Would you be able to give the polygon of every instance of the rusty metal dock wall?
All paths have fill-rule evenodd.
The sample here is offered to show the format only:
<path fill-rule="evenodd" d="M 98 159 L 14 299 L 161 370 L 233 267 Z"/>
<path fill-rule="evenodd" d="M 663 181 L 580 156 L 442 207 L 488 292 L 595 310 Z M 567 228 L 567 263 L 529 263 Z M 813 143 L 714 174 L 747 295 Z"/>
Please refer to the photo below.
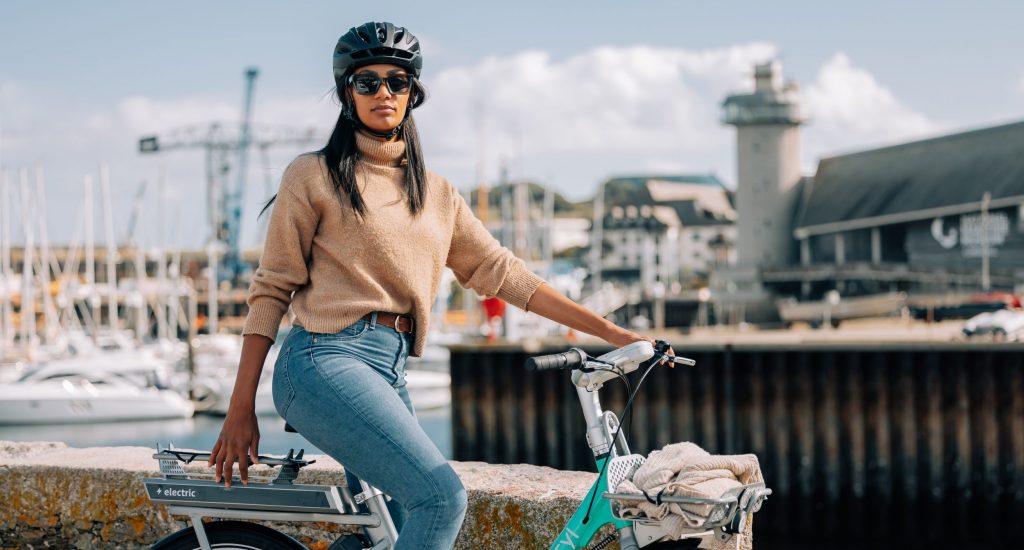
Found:
<path fill-rule="evenodd" d="M 653 369 L 637 397 L 628 434 L 634 452 L 647 453 L 672 442 L 692 440 L 714 454 L 755 453 L 759 458 L 766 481 L 774 492 L 755 522 L 758 547 L 941 548 L 1024 548 L 1024 345 L 920 344 L 761 346 L 733 345 L 687 348 L 685 355 L 697 359 L 697 368 Z M 451 364 L 453 400 L 452 413 L 454 459 L 503 463 L 528 463 L 564 469 L 594 470 L 576 394 L 565 372 L 528 373 L 521 367 L 527 355 L 521 348 L 459 348 L 453 350 Z M 619 413 L 627 398 L 622 382 L 612 382 L 602 391 L 604 408 Z M 586 351 L 595 355 L 608 350 L 596 347 Z"/>

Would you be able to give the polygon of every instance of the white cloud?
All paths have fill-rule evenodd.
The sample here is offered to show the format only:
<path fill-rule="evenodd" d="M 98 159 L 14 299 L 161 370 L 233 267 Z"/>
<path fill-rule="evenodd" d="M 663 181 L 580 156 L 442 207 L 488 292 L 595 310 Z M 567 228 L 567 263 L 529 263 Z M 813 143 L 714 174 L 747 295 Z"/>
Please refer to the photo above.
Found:
<path fill-rule="evenodd" d="M 471 182 L 481 135 L 492 178 L 500 159 L 526 157 L 528 167 L 534 157 L 565 153 L 601 155 L 628 155 L 636 160 L 627 166 L 605 167 L 587 175 L 589 188 L 609 171 L 641 170 L 652 164 L 678 164 L 680 157 L 717 153 L 728 145 L 729 132 L 719 124 L 718 104 L 725 92 L 746 86 L 745 77 L 754 63 L 776 56 L 776 48 L 770 44 L 757 43 L 710 50 L 694 51 L 637 46 L 622 48 L 602 47 L 559 61 L 541 51 L 527 51 L 512 56 L 488 58 L 474 66 L 452 68 L 440 73 L 428 84 L 432 97 L 417 116 L 426 142 L 442 165 L 457 172 L 462 184 Z M 562 171 L 587 171 L 586 166 Z M 512 174 L 519 177 L 534 174 Z"/>
<path fill-rule="evenodd" d="M 668 148 L 680 127 L 696 122 L 692 110 L 696 99 L 680 78 L 677 67 L 623 52 L 599 50 L 587 56 L 553 64 L 546 54 L 539 52 L 525 53 L 513 58 L 497 60 L 474 69 L 453 71 L 443 74 L 435 87 L 442 104 L 444 123 L 457 119 L 471 123 L 473 95 L 483 88 L 485 97 L 482 107 L 498 148 L 514 148 L 517 134 L 529 135 L 530 139 L 523 144 L 525 154 L 537 151 L 594 150 L 616 147 L 639 150 L 654 146 L 660 149 Z M 447 146 L 458 149 L 465 145 L 464 136 L 448 134 Z"/>
<path fill-rule="evenodd" d="M 854 66 L 848 56 L 841 52 L 835 54 L 820 70 L 816 78 L 803 92 L 802 99 L 805 111 L 811 119 L 804 141 L 809 152 L 831 154 L 853 148 L 874 147 L 934 134 L 942 129 L 943 125 L 914 110 L 900 101 L 866 69 Z"/>
<path fill-rule="evenodd" d="M 57 242 L 66 242 L 74 237 L 72 221 L 77 219 L 83 196 L 82 178 L 89 173 L 95 178 L 100 163 L 109 163 L 116 234 L 121 239 L 132 207 L 132 197 L 143 180 L 149 184 L 137 236 L 147 245 L 153 245 L 157 234 L 174 236 L 174 224 L 181 224 L 182 242 L 188 246 L 200 246 L 207 237 L 205 157 L 201 148 L 185 148 L 156 155 L 139 155 L 137 139 L 147 135 L 183 137 L 180 128 L 194 128 L 193 137 L 204 138 L 212 120 L 222 122 L 228 134 L 237 134 L 240 106 L 212 98 L 194 97 L 167 99 L 137 96 L 126 97 L 106 107 L 89 110 L 77 110 L 51 91 L 34 89 L 22 83 L 5 83 L 0 88 L 0 158 L 9 170 L 41 163 L 45 169 L 52 239 Z M 305 98 L 269 99 L 256 103 L 255 114 L 261 126 L 314 126 L 324 135 L 333 123 L 337 108 L 318 95 Z M 298 153 L 315 145 L 282 147 L 265 157 L 256 149 L 249 156 L 250 184 L 246 191 L 246 212 L 243 226 L 254 227 L 255 212 L 267 196 L 266 185 L 275 186 L 286 163 Z M 165 218 L 171 226 L 161 233 L 156 226 L 156 208 L 165 208 Z M 155 189 L 162 171 L 164 179 L 166 204 L 161 204 Z M 251 244 L 256 231 L 247 229 L 245 244 Z M 234 153 L 227 159 L 234 163 Z"/>
<path fill-rule="evenodd" d="M 643 172 L 714 172 L 726 182 L 734 182 L 734 129 L 720 124 L 721 102 L 728 93 L 752 89 L 752 65 L 778 56 L 773 44 L 753 43 L 705 50 L 686 50 L 642 46 L 598 48 L 561 60 L 539 51 L 489 58 L 471 66 L 454 67 L 437 73 L 427 83 L 432 96 L 417 115 L 429 166 L 463 188 L 475 182 L 478 150 L 484 150 L 488 181 L 495 182 L 501 161 L 508 162 L 512 178 L 533 177 L 576 199 L 590 196 L 597 183 L 610 175 Z M 118 220 L 126 220 L 134 190 L 141 180 L 155 181 L 162 166 L 168 187 L 182 202 L 183 241 L 195 247 L 206 239 L 205 161 L 201 150 L 179 151 L 144 158 L 136 152 L 138 137 L 221 120 L 234 132 L 240 110 L 233 98 L 188 97 L 180 98 L 126 97 L 103 108 L 79 111 L 59 91 L 33 90 L 22 84 L 5 82 L 0 88 L 0 122 L 3 131 L 0 157 L 14 167 L 40 160 L 46 163 L 51 202 L 58 211 L 50 220 L 76 219 L 82 176 L 103 161 L 110 162 Z M 804 86 L 803 103 L 813 122 L 804 130 L 804 160 L 812 166 L 816 157 L 856 148 L 872 147 L 942 130 L 942 125 L 913 110 L 865 69 L 856 66 L 840 52 L 822 66 L 814 80 Z M 253 116 L 260 125 L 313 126 L 321 137 L 328 135 L 339 112 L 332 98 L 319 90 L 300 97 L 258 97 Z M 250 186 L 247 190 L 245 244 L 255 243 L 254 212 L 266 196 L 265 185 L 275 186 L 285 165 L 298 152 L 320 145 L 274 149 L 266 160 L 256 151 L 250 157 Z M 58 241 L 63 232 L 52 231 Z"/>

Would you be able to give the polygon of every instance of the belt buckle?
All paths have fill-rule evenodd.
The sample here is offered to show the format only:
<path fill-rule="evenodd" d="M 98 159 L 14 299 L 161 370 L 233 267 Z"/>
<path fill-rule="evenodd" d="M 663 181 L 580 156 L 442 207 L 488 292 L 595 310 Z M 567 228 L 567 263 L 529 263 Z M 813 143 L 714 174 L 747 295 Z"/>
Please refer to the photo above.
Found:
<path fill-rule="evenodd" d="M 395 331 L 400 333 L 402 332 L 400 329 L 399 324 L 402 318 L 402 316 L 400 315 L 396 315 L 395 317 L 393 326 Z"/>

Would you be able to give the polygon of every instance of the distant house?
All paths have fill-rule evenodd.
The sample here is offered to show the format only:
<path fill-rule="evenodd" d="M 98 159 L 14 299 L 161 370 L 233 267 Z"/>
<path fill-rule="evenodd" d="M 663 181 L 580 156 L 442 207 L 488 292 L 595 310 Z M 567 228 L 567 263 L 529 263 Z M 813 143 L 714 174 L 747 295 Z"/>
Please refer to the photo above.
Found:
<path fill-rule="evenodd" d="M 735 261 L 736 214 L 730 193 L 718 179 L 710 175 L 691 176 L 636 176 L 609 180 L 603 187 L 607 206 L 601 236 L 603 243 L 601 259 L 602 278 L 630 284 L 639 283 L 643 289 L 650 289 L 656 283 L 661 283 L 671 292 L 696 276 L 703 276 L 716 267 L 728 265 Z"/>

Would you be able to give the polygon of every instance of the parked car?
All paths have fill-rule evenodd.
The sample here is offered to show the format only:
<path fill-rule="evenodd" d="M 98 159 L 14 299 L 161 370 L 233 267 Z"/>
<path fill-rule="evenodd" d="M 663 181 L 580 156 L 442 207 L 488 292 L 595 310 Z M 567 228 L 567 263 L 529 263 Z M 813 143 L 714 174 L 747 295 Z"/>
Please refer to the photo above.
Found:
<path fill-rule="evenodd" d="M 993 340 L 1001 342 L 1008 341 L 1019 341 L 1024 340 L 1024 311 L 1003 309 L 998 311 L 978 314 L 965 322 L 961 332 L 968 338 L 975 338 L 990 335 Z"/>

